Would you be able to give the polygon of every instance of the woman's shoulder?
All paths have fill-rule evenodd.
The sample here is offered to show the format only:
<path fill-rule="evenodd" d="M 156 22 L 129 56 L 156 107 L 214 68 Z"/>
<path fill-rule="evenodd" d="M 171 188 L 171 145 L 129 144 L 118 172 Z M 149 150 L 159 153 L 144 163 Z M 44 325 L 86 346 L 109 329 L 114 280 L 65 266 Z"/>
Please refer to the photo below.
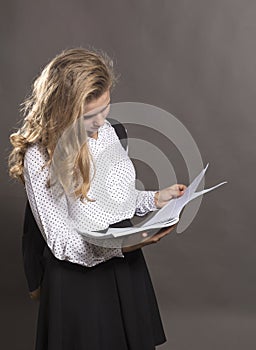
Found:
<path fill-rule="evenodd" d="M 115 133 L 115 128 L 114 128 L 112 123 L 108 120 L 106 119 L 102 129 L 106 132 L 109 133 Z"/>
<path fill-rule="evenodd" d="M 105 124 L 104 125 L 109 128 L 110 127 L 112 127 L 111 122 L 110 124 L 109 120 L 105 119 Z"/>
<path fill-rule="evenodd" d="M 126 137 L 126 130 L 123 124 L 119 121 L 117 119 L 109 118 L 109 120 L 106 119 L 103 128 L 104 128 L 108 131 L 110 131 L 118 136 L 122 137 L 122 138 Z"/>
<path fill-rule="evenodd" d="M 39 142 L 35 142 L 30 144 L 29 145 L 25 153 L 26 156 L 31 155 L 38 155 L 36 154 L 43 156 L 45 156 L 47 153 L 46 149 L 42 147 L 40 143 Z"/>
<path fill-rule="evenodd" d="M 31 163 L 35 165 L 40 166 L 44 165 L 47 160 L 48 160 L 47 151 L 41 147 L 39 142 L 36 142 L 29 145 L 25 153 L 24 160 L 24 166 Z"/>

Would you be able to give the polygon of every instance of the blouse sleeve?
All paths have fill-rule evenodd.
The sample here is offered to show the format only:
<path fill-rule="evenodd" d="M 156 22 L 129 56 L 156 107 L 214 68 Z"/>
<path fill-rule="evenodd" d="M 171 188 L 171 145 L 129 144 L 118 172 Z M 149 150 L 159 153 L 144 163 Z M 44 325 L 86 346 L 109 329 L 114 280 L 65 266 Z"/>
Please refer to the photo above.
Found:
<path fill-rule="evenodd" d="M 98 246 L 87 242 L 86 238 L 75 230 L 70 223 L 68 216 L 68 208 L 67 199 L 64 195 L 57 204 L 50 189 L 46 187 L 46 183 L 49 171 L 49 167 L 40 168 L 45 164 L 46 157 L 39 149 L 36 144 L 29 147 L 25 154 L 24 163 L 24 168 L 25 188 L 32 211 L 39 228 L 47 244 L 55 257 L 61 260 L 65 260 L 85 266 L 90 267 L 115 257 L 124 257 L 121 248 L 111 248 Z"/>
<path fill-rule="evenodd" d="M 136 202 L 136 209 L 135 214 L 138 216 L 143 216 L 149 212 L 158 210 L 158 209 L 155 204 L 154 197 L 155 193 L 159 191 L 142 191 L 136 190 L 137 195 Z"/>

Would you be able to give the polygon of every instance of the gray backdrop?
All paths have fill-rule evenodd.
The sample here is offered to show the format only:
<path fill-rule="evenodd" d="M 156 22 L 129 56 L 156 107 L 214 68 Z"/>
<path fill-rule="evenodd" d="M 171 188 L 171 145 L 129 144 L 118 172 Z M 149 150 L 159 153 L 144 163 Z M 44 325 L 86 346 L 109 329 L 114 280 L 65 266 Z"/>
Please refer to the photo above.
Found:
<path fill-rule="evenodd" d="M 207 187 L 225 179 L 230 183 L 208 195 L 203 201 L 198 214 L 188 229 L 181 236 L 174 233 L 155 245 L 143 248 L 155 289 L 168 341 L 159 348 L 180 350 L 191 349 L 201 350 L 256 349 L 255 302 L 256 287 L 255 268 L 256 259 L 255 248 L 256 241 L 253 220 L 254 210 L 255 148 L 254 144 L 256 127 L 255 108 L 256 49 L 255 45 L 256 25 L 256 3 L 248 0 L 165 0 L 69 1 L 65 0 L 23 1 L 13 0 L 1 4 L 1 124 L 1 212 L 2 216 L 1 247 L 1 304 L 2 333 L 1 340 L 3 348 L 15 350 L 33 349 L 35 326 L 38 304 L 29 299 L 21 258 L 21 237 L 25 202 L 26 198 L 23 186 L 8 178 L 6 161 L 11 148 L 8 139 L 19 118 L 18 111 L 19 105 L 29 91 L 32 80 L 46 63 L 64 48 L 79 46 L 101 48 L 114 58 L 116 69 L 121 75 L 120 81 L 114 92 L 112 102 L 134 101 L 148 103 L 164 109 L 176 116 L 188 129 L 194 138 L 201 152 L 204 163 L 210 162 L 210 169 L 206 179 Z M 188 175 L 179 171 L 179 182 L 185 182 Z"/>

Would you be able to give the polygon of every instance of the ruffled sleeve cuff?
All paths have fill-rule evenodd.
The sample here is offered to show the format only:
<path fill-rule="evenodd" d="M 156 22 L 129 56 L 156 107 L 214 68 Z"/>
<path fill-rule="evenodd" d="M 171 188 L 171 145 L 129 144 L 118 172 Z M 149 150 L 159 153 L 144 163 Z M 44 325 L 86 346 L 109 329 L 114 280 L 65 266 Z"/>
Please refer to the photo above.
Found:
<path fill-rule="evenodd" d="M 137 195 L 136 208 L 135 215 L 142 216 L 148 213 L 148 212 L 158 210 L 158 208 L 156 207 L 154 198 L 155 194 L 159 191 L 143 191 L 135 190 L 137 191 Z"/>

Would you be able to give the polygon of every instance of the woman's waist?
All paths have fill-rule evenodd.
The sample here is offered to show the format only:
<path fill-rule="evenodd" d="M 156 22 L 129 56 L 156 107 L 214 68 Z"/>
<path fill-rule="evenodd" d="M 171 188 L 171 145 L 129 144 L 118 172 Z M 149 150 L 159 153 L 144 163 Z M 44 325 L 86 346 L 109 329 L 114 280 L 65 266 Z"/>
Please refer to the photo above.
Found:
<path fill-rule="evenodd" d="M 131 219 L 124 219 L 122 220 L 117 222 L 109 225 L 109 227 L 114 227 L 112 228 L 118 227 L 116 228 L 121 227 L 128 227 L 133 226 L 132 221 L 131 223 Z"/>

